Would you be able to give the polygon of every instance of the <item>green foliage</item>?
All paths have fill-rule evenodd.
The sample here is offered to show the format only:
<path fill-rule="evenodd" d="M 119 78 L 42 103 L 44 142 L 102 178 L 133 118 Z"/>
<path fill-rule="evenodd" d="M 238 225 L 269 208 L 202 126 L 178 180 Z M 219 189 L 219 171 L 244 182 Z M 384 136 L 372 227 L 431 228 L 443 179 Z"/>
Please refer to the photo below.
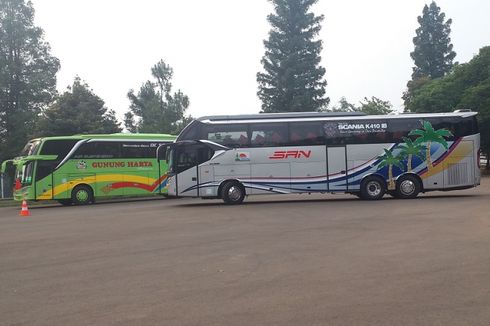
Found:
<path fill-rule="evenodd" d="M 361 104 L 360 109 L 361 112 L 372 115 L 383 115 L 388 114 L 393 112 L 392 105 L 389 101 L 384 101 L 376 97 L 372 96 L 370 100 L 366 97 L 364 98 L 364 102 L 362 101 L 359 103 Z"/>
<path fill-rule="evenodd" d="M 413 98 L 408 108 L 412 112 L 448 112 L 458 109 L 469 109 L 479 112 L 478 117 L 482 142 L 481 147 L 485 153 L 490 154 L 490 46 L 480 48 L 479 54 L 467 63 L 455 66 L 452 73 L 444 77 L 429 82 L 425 84 L 413 94 Z"/>
<path fill-rule="evenodd" d="M 44 41 L 42 28 L 34 26 L 34 10 L 31 2 L 26 2 L 22 0 L 0 0 L 0 161 L 15 156 L 20 150 L 30 136 L 30 133 L 34 128 L 39 112 L 48 105 L 56 94 L 56 74 L 60 67 L 58 59 L 50 54 L 50 45 Z"/>
<path fill-rule="evenodd" d="M 173 69 L 161 59 L 157 64 L 152 67 L 151 71 L 154 81 L 146 81 L 140 88 L 136 95 L 133 89 L 128 92 L 128 97 L 131 103 L 128 113 L 126 111 L 124 122 L 127 129 L 132 132 L 161 133 L 178 134 L 185 126 L 188 120 L 184 115 L 189 105 L 189 98 L 179 90 L 172 94 L 172 86 L 171 82 L 173 75 Z"/>
<path fill-rule="evenodd" d="M 262 102 L 262 112 L 318 111 L 323 109 L 329 104 L 329 98 L 324 96 L 327 83 L 323 78 L 326 70 L 320 66 L 322 45 L 322 40 L 314 40 L 321 28 L 320 24 L 324 16 L 316 16 L 308 10 L 318 0 L 269 0 L 274 4 L 275 13 L 268 16 L 268 20 L 272 27 L 269 33 L 269 38 L 264 43 L 266 50 L 261 62 L 265 71 L 257 73 L 257 81 L 259 85 L 258 95 Z"/>
<path fill-rule="evenodd" d="M 347 100 L 345 97 L 341 97 L 337 105 L 332 106 L 332 108 L 328 111 L 337 112 L 357 112 L 360 110 L 359 109 L 356 105 L 349 102 Z"/>
<path fill-rule="evenodd" d="M 410 53 L 415 65 L 413 68 L 412 78 L 407 84 L 407 90 L 403 95 L 406 112 L 412 102 L 414 93 L 430 80 L 439 78 L 444 76 L 450 72 L 453 66 L 453 60 L 457 54 L 453 50 L 450 37 L 452 19 L 445 20 L 445 15 L 433 0 L 429 6 L 425 5 L 423 9 L 423 14 L 417 18 L 420 26 L 416 30 L 416 35 L 413 39 L 414 47 L 414 51 Z"/>
<path fill-rule="evenodd" d="M 413 41 L 415 47 L 413 52 L 410 54 L 414 62 L 415 66 L 413 69 L 412 79 L 416 79 L 421 77 L 440 78 L 449 72 L 453 65 L 453 60 L 456 54 L 453 50 L 450 37 L 452 19 L 445 20 L 445 15 L 433 0 L 429 6 L 425 5 L 423 9 L 423 14 L 417 18 L 420 27 L 416 29 L 416 36 Z"/>
<path fill-rule="evenodd" d="M 76 77 L 71 87 L 56 99 L 55 103 L 43 112 L 38 124 L 37 131 L 37 136 L 48 136 L 67 135 L 89 133 L 113 133 L 121 131 L 120 124 L 117 120 L 114 110 L 109 110 L 104 106 L 104 102 L 101 98 L 94 94 L 87 84 L 78 77 Z"/>
<path fill-rule="evenodd" d="M 384 101 L 376 97 L 372 96 L 371 99 L 364 97 L 363 101 L 360 102 L 360 106 L 356 106 L 356 105 L 348 102 L 345 97 L 342 97 L 337 105 L 333 106 L 330 111 L 335 112 L 362 112 L 371 115 L 383 115 L 388 114 L 393 112 L 392 105 L 389 101 Z"/>

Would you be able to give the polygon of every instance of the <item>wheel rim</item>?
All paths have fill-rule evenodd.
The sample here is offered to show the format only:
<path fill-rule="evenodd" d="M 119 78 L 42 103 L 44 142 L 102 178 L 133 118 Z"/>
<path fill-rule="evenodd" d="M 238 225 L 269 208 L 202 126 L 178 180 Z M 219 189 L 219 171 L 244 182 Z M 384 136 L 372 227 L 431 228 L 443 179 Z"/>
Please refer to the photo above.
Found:
<path fill-rule="evenodd" d="M 80 202 L 84 202 L 88 201 L 89 197 L 89 195 L 88 191 L 84 190 L 78 190 L 76 194 L 76 199 Z"/>
<path fill-rule="evenodd" d="M 400 191 L 405 195 L 410 195 L 414 193 L 416 187 L 414 182 L 411 180 L 403 180 L 400 184 Z"/>
<path fill-rule="evenodd" d="M 381 185 L 378 183 L 380 182 L 373 181 L 369 181 L 366 186 L 367 192 L 370 197 L 376 197 L 380 195 L 382 190 Z"/>
<path fill-rule="evenodd" d="M 238 201 L 240 198 L 242 194 L 240 187 L 236 186 L 231 186 L 228 191 L 228 198 L 232 201 Z"/>

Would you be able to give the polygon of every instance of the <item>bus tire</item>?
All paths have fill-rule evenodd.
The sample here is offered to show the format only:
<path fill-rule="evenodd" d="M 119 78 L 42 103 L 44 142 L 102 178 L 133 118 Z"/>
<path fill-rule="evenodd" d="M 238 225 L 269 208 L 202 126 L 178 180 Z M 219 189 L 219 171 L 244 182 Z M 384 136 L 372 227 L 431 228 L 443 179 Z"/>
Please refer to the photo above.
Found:
<path fill-rule="evenodd" d="M 386 185 L 385 181 L 381 178 L 376 176 L 368 176 L 362 181 L 360 189 L 360 194 L 362 199 L 367 200 L 376 200 L 381 199 L 384 195 L 386 191 Z"/>
<path fill-rule="evenodd" d="M 244 186 L 238 182 L 231 181 L 227 181 L 222 188 L 221 193 L 221 197 L 226 204 L 234 205 L 242 203 L 246 195 Z"/>
<path fill-rule="evenodd" d="M 72 205 L 72 200 L 70 199 L 61 199 L 57 200 L 60 204 L 64 206 L 68 206 Z"/>
<path fill-rule="evenodd" d="M 397 180 L 396 187 L 396 197 L 402 199 L 413 199 L 418 195 L 421 190 L 421 186 L 420 182 L 417 177 L 412 175 L 408 174 L 407 175 L 403 175 Z"/>
<path fill-rule="evenodd" d="M 92 188 L 87 185 L 77 185 L 72 191 L 72 202 L 76 205 L 86 205 L 94 202 L 94 200 Z"/>

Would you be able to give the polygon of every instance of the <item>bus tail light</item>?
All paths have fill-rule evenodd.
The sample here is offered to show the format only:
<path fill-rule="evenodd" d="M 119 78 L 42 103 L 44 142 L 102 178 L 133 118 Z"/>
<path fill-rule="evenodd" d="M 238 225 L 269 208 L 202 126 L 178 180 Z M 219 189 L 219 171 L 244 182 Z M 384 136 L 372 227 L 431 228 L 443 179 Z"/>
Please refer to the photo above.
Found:
<path fill-rule="evenodd" d="M 481 167 L 481 149 L 479 149 L 477 153 L 477 165 L 480 170 Z"/>

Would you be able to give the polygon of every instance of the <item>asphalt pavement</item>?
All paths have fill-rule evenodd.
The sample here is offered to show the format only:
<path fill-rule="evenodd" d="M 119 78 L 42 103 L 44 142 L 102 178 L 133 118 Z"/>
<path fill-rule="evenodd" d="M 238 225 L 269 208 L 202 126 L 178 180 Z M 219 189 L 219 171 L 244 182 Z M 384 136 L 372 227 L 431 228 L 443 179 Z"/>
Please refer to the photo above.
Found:
<path fill-rule="evenodd" d="M 424 194 L 414 200 L 385 199 L 371 203 L 348 195 L 298 195 L 249 197 L 241 206 L 225 206 L 220 201 L 195 199 L 124 201 L 80 207 L 32 207 L 30 217 L 19 217 L 20 207 L 0 208 L 0 325 L 350 325 L 490 325 L 490 178 L 484 178 L 482 186 L 470 190 Z"/>

